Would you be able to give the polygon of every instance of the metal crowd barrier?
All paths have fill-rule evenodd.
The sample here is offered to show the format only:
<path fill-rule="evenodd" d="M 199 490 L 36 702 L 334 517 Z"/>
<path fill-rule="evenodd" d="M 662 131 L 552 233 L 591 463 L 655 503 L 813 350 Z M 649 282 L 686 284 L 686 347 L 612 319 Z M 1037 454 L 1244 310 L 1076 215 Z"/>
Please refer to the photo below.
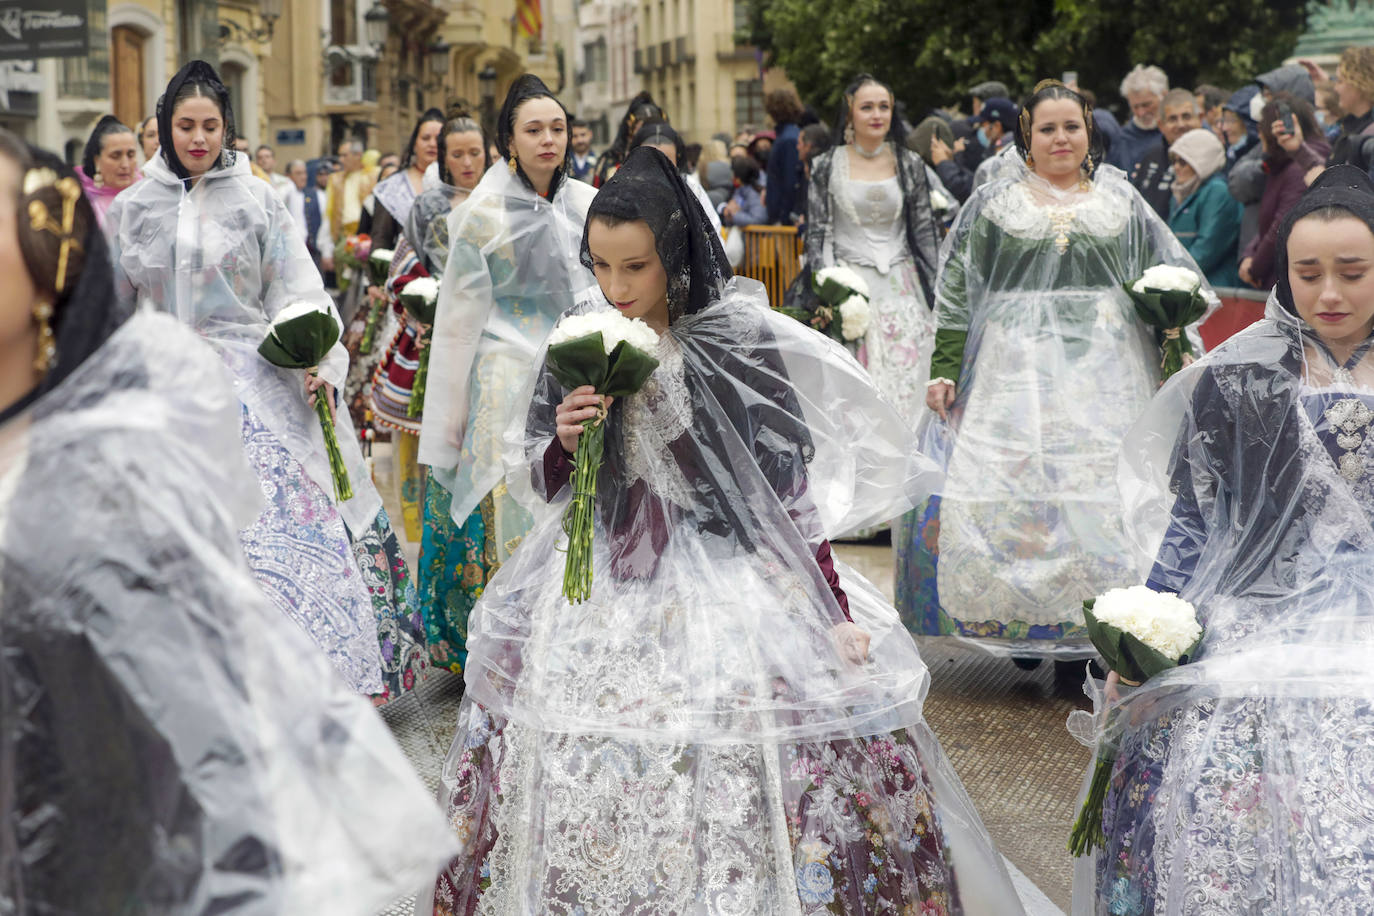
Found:
<path fill-rule="evenodd" d="M 801 267 L 802 241 L 795 226 L 754 225 L 743 227 L 744 257 L 739 274 L 758 280 L 765 285 L 771 306 L 776 309 L 782 305 L 785 293 L 800 272 Z"/>

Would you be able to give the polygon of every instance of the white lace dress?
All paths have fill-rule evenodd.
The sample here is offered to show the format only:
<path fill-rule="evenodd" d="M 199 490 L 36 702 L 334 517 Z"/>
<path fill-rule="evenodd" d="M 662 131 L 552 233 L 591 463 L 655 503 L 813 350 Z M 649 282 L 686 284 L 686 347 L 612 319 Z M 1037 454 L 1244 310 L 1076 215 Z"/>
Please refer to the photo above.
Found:
<path fill-rule="evenodd" d="M 897 177 L 876 181 L 861 181 L 850 178 L 847 155 L 833 157 L 832 193 L 835 261 L 857 272 L 869 286 L 873 320 L 858 349 L 858 359 L 864 364 L 881 392 L 893 403 L 914 429 L 924 409 L 925 387 L 933 344 L 935 321 L 922 290 L 904 232 L 903 201 Z"/>

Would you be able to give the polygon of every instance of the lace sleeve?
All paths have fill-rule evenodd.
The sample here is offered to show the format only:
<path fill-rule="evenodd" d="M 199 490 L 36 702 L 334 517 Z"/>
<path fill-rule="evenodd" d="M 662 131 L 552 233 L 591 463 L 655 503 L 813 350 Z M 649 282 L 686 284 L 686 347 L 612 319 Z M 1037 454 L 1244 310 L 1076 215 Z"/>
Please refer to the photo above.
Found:
<path fill-rule="evenodd" d="M 832 158 L 836 154 L 834 149 L 815 158 L 811 166 L 811 181 L 807 197 L 807 213 L 805 237 L 805 261 L 813 271 L 833 264 L 833 243 L 831 236 L 833 229 L 833 221 L 830 209 L 830 183 Z"/>

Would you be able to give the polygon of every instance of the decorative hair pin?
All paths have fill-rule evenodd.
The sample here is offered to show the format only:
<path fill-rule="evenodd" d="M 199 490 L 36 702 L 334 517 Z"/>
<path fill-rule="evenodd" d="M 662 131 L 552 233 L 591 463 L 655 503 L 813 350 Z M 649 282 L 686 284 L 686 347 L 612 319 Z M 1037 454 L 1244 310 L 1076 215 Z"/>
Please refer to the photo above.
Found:
<path fill-rule="evenodd" d="M 28 170 L 24 176 L 23 191 L 26 197 L 46 187 L 55 187 L 63 201 L 61 222 L 55 220 L 46 204 L 40 200 L 30 200 L 27 209 L 33 231 L 48 231 L 55 235 L 61 243 L 54 287 L 58 296 L 63 292 L 69 257 L 71 249 L 82 250 L 81 243 L 72 236 L 76 205 L 81 195 L 81 187 L 74 177 L 59 177 L 52 169 L 44 167 Z"/>

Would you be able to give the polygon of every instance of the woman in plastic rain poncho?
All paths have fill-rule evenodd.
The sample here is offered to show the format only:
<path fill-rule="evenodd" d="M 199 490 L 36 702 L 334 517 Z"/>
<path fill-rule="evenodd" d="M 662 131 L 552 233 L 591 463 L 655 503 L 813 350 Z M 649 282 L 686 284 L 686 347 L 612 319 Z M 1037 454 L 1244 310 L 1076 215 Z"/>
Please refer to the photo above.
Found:
<path fill-rule="evenodd" d="M 106 247 L 73 171 L 0 131 L 0 269 L 6 278 L 0 313 L 0 601 L 0 912 L 22 914 L 373 914 L 437 871 L 454 843 L 431 799 L 368 701 L 353 694 L 304 635 L 281 622 L 244 562 L 237 531 L 257 513 L 262 491 L 239 445 L 240 408 L 228 376 L 207 345 L 172 318 L 144 311 L 131 318 L 115 297 Z"/>
<path fill-rule="evenodd" d="M 247 160 L 232 152 L 233 115 L 226 90 L 208 64 L 194 60 L 173 78 L 159 104 L 160 156 L 146 164 L 146 178 L 118 198 L 106 217 L 119 293 L 144 307 L 170 312 L 208 341 L 231 371 L 243 409 L 243 442 L 268 500 L 260 516 L 241 533 L 249 563 L 271 600 L 325 650 L 346 681 L 360 692 L 389 700 L 413 686 L 425 663 L 423 630 L 403 556 L 363 460 L 346 410 L 335 410 L 335 421 L 354 496 L 337 502 L 321 428 L 312 406 L 316 391 L 334 402 L 349 365 L 341 343 L 332 350 L 312 380 L 303 373 L 276 368 L 256 353 L 274 315 L 293 302 L 310 301 L 337 314 L 288 212 L 270 187 L 251 176 Z"/>
<path fill-rule="evenodd" d="M 473 619 L 464 699 L 440 790 L 463 849 L 419 908 L 423 913 L 716 913 L 785 914 L 923 912 L 1014 914 L 1022 910 L 990 839 L 921 714 L 929 675 L 899 617 L 870 584 L 831 556 L 827 539 L 909 506 L 933 467 L 916 453 L 911 433 L 844 348 L 769 308 L 762 284 L 732 277 L 718 236 L 675 168 L 657 150 L 636 149 L 593 202 L 581 251 L 602 287 L 575 310 L 606 311 L 610 299 L 659 330 L 658 367 L 641 392 L 610 405 L 594 535 L 592 598 L 574 606 L 563 599 L 562 511 L 568 500 L 569 450 L 599 398 L 585 390 L 563 391 L 538 359 L 528 417 L 510 430 L 510 479 L 538 508 L 540 521 L 483 593 Z"/>
<path fill-rule="evenodd" d="M 1265 319 L 1230 339 L 1167 385 L 1128 436 L 1121 469 L 1128 527 L 1147 560 L 1148 585 L 1193 602 L 1206 631 L 1195 661 L 1151 679 L 1108 706 L 1099 693 L 1099 738 L 1118 750 L 1103 816 L 1105 849 L 1078 862 L 1074 910 L 1085 915 L 1374 913 L 1374 485 L 1374 187 L 1361 170 L 1342 165 L 1321 175 L 1284 221 L 1278 248 L 1279 276 Z"/>
<path fill-rule="evenodd" d="M 1114 468 L 1123 436 L 1148 403 L 1159 382 L 1160 349 L 1151 330 L 1138 319 L 1123 286 L 1160 262 L 1197 269 L 1185 250 L 1118 169 L 1099 165 L 1090 109 L 1077 93 L 1048 80 L 1023 105 L 1016 142 L 1020 155 L 968 200 L 944 245 L 936 297 L 937 332 L 927 404 L 943 418 L 928 425 L 930 454 L 944 453 L 947 472 L 938 497 L 893 535 L 898 554 L 897 603 L 913 632 L 975 639 L 978 645 L 1032 668 L 1043 656 L 1064 660 L 1064 672 L 1083 674 L 1066 660 L 1095 655 L 1083 629 L 1081 602 L 1109 588 L 1133 582 L 1133 565 L 1121 526 Z"/>
<path fill-rule="evenodd" d="M 371 385 L 370 399 L 375 423 L 392 431 L 393 453 L 407 537 L 422 544 L 417 570 L 417 589 L 433 663 L 461 674 L 461 664 L 455 653 L 463 648 L 465 633 L 453 631 L 446 598 L 452 589 L 462 588 L 463 563 L 449 564 L 447 557 L 462 555 L 461 536 L 448 511 L 448 502 L 441 487 L 426 487 L 427 469 L 418 464 L 418 445 L 423 415 L 410 416 L 413 387 L 421 355 L 419 322 L 402 308 L 397 297 L 410 281 L 425 277 L 441 283 L 450 250 L 448 220 L 453 210 L 466 200 L 489 166 L 487 134 L 476 121 L 459 111 L 444 126 L 438 138 L 442 156 L 426 175 L 426 189 L 412 205 L 393 263 L 387 291 L 398 302 L 392 313 L 400 322 Z M 425 503 L 432 498 L 443 502 L 436 511 L 425 511 Z"/>
<path fill-rule="evenodd" d="M 430 467 L 424 511 L 431 538 L 424 546 L 427 608 L 432 632 L 437 627 L 444 644 L 435 648 L 453 669 L 463 665 L 469 613 L 487 581 L 528 530 L 531 517 L 509 494 L 503 481 L 502 434 L 513 418 L 523 416 L 529 403 L 519 395 L 538 349 L 560 314 L 595 281 L 578 261 L 578 245 L 589 202 L 596 192 L 584 183 L 569 179 L 568 113 L 537 77 L 525 74 L 512 85 L 497 120 L 497 147 L 503 160 L 488 171 L 471 194 L 449 217 L 450 251 L 441 284 L 419 447 L 419 462 Z"/>

